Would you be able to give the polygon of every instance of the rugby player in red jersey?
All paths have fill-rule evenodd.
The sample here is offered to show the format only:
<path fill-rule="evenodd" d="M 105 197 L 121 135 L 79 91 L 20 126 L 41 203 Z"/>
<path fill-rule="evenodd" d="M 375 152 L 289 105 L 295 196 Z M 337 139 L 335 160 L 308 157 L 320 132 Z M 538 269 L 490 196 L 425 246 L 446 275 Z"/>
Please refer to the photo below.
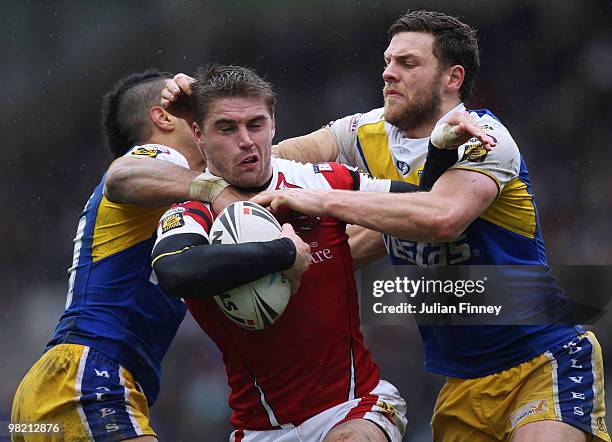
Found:
<path fill-rule="evenodd" d="M 280 238 L 273 241 L 232 245 L 210 244 L 207 236 L 216 212 L 207 203 L 187 202 L 173 207 L 161 219 L 153 255 L 153 266 L 161 287 L 168 296 L 184 297 L 193 316 L 221 350 L 231 388 L 232 423 L 236 429 L 230 439 L 247 441 L 308 440 L 401 440 L 405 429 L 405 403 L 393 385 L 379 379 L 378 369 L 364 343 L 359 326 L 359 312 L 352 259 L 344 224 L 329 216 L 305 220 L 302 215 L 289 212 L 279 215 L 279 221 L 285 224 Z M 382 192 L 415 190 L 415 186 L 387 180 L 376 180 L 345 166 L 333 163 L 303 164 L 271 157 L 275 99 L 270 85 L 247 68 L 213 65 L 198 70 L 193 88 L 194 133 L 207 158 L 209 172 L 248 192 L 285 188 L 338 189 Z M 303 275 L 299 289 L 292 297 L 283 315 L 271 327 L 256 331 L 245 330 L 227 318 L 211 297 L 277 271 L 287 272 L 297 281 Z M 309 266 L 311 254 L 316 257 Z"/>

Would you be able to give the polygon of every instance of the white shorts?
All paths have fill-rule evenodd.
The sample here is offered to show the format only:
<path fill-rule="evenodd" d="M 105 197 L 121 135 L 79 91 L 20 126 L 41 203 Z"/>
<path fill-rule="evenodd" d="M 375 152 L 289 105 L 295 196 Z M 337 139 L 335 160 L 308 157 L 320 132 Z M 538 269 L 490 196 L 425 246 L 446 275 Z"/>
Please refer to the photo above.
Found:
<path fill-rule="evenodd" d="M 388 382 L 381 380 L 375 388 L 368 395 L 345 402 L 324 411 L 312 417 L 296 427 L 265 431 L 237 430 L 230 435 L 230 442 L 320 442 L 336 426 L 352 419 L 365 419 L 373 422 L 382 428 L 392 442 L 401 442 L 405 431 L 407 422 L 405 415 L 406 411 L 406 403 L 394 386 Z"/>

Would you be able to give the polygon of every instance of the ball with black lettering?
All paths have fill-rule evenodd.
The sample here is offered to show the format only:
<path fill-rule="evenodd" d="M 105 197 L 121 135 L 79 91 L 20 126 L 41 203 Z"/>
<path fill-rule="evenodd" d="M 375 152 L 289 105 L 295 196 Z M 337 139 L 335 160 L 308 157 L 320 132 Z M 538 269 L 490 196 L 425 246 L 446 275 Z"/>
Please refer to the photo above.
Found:
<path fill-rule="evenodd" d="M 291 295 L 290 281 L 281 272 L 270 274 L 250 283 L 246 284 L 214 297 L 219 308 L 231 321 L 240 326 L 252 330 L 258 330 L 271 326 L 285 310 Z M 273 215 L 261 206 L 247 201 L 241 201 L 232 204 L 225 208 L 213 223 L 210 232 L 210 238 L 211 244 L 234 244 L 269 241 L 279 238 L 281 226 Z"/>

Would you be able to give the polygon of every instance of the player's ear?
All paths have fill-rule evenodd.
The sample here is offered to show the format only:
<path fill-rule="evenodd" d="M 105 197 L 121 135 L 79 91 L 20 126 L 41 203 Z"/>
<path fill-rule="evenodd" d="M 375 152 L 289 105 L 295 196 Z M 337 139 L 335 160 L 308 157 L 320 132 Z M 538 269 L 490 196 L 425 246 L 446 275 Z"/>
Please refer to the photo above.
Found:
<path fill-rule="evenodd" d="M 198 124 L 194 122 L 192 124 L 192 131 L 196 142 L 199 146 L 201 143 L 202 137 L 202 133 Z"/>
<path fill-rule="evenodd" d="M 465 74 L 465 69 L 460 65 L 454 65 L 449 68 L 447 75 L 448 76 L 446 84 L 446 89 L 452 92 L 459 92 L 464 80 Z"/>
<path fill-rule="evenodd" d="M 171 115 L 165 110 L 159 106 L 153 106 L 149 111 L 149 116 L 154 125 L 158 128 L 163 131 L 170 131 L 174 130 L 175 126 L 174 121 Z"/>
<path fill-rule="evenodd" d="M 271 138 L 274 138 L 275 134 L 275 119 L 274 114 L 272 114 L 271 119 Z"/>

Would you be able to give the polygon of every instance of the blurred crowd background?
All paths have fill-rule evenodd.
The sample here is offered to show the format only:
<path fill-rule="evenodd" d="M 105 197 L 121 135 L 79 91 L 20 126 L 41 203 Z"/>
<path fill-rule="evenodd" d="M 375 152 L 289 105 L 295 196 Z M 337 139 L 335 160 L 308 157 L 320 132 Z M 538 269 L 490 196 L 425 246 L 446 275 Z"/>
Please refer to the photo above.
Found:
<path fill-rule="evenodd" d="M 558 264 L 612 264 L 612 173 L 612 4 L 609 0 L 463 1 L 248 0 L 187 2 L 176 0 L 151 0 L 146 2 L 40 1 L 4 2 L 0 18 L 2 87 L 2 149 L 0 199 L 4 208 L 0 229 L 0 283 L 3 289 L 0 313 L 0 421 L 8 421 L 13 393 L 24 374 L 40 355 L 64 307 L 67 275 L 78 215 L 111 159 L 102 141 L 99 123 L 100 98 L 120 76 L 152 66 L 174 72 L 193 72 L 198 65 L 211 61 L 250 65 L 273 83 L 279 95 L 276 140 L 307 133 L 334 119 L 381 106 L 382 71 L 387 27 L 407 9 L 427 8 L 452 13 L 478 29 L 482 65 L 477 88 L 468 108 L 490 108 L 509 128 L 526 159 L 539 207 L 549 259 Z M 163 441 L 223 441 L 229 434 L 228 386 L 218 350 L 188 317 L 164 362 L 162 393 L 152 411 L 153 423 Z M 365 335 L 384 377 L 399 387 L 408 401 L 409 441 L 430 440 L 428 423 L 441 378 L 423 372 L 420 341 L 413 322 L 401 327 L 366 326 Z M 594 326 L 612 368 L 612 322 L 605 318 Z"/>

